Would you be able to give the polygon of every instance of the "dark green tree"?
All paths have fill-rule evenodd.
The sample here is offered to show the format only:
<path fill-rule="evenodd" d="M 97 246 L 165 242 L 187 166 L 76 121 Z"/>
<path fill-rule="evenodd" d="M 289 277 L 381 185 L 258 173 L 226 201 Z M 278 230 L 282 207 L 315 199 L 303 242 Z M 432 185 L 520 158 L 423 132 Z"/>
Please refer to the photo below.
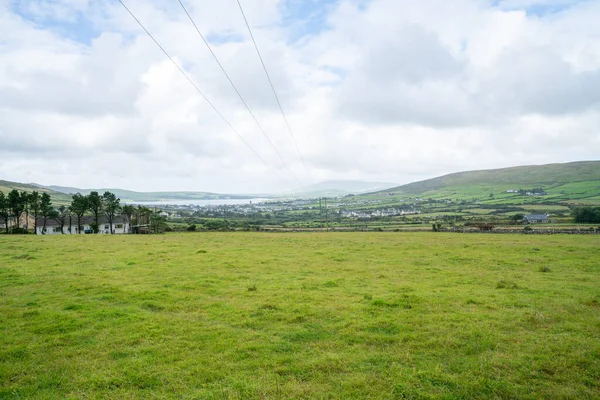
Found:
<path fill-rule="evenodd" d="M 205 222 L 204 224 L 204 228 L 208 230 L 227 230 L 229 226 L 228 226 L 227 222 L 220 220 L 210 220 Z"/>
<path fill-rule="evenodd" d="M 136 225 L 149 225 L 150 223 L 150 215 L 152 214 L 152 210 L 150 208 L 143 206 L 138 206 L 135 213 L 135 221 Z"/>
<path fill-rule="evenodd" d="M 7 198 L 4 193 L 0 191 L 0 217 L 4 223 L 6 232 L 8 235 L 9 229 L 9 219 L 11 215 L 9 203 Z"/>
<path fill-rule="evenodd" d="M 29 204 L 29 208 L 33 215 L 35 220 L 34 225 L 34 229 L 37 234 L 37 220 L 39 216 L 39 213 L 41 205 L 41 199 L 40 195 L 37 191 L 33 191 L 29 196 L 28 200 Z"/>
<path fill-rule="evenodd" d="M 20 228 L 20 220 L 22 215 L 25 210 L 26 205 L 24 199 L 21 195 L 18 190 L 14 189 L 8 194 L 8 202 L 12 217 L 14 221 L 13 231 L 17 232 Z"/>
<path fill-rule="evenodd" d="M 22 202 L 24 206 L 25 220 L 25 233 L 27 233 L 29 228 L 29 209 L 30 204 L 29 200 L 30 198 L 30 194 L 23 190 L 20 194 L 21 198 L 21 202 Z"/>
<path fill-rule="evenodd" d="M 150 224 L 152 232 L 156 234 L 159 233 L 164 233 L 167 227 L 166 218 L 165 216 L 160 215 L 160 212 L 151 212 L 150 217 Z"/>
<path fill-rule="evenodd" d="M 56 210 L 53 209 L 52 202 L 50 197 L 47 193 L 43 193 L 41 197 L 40 206 L 40 214 L 43 218 L 43 222 L 42 233 L 45 234 L 47 221 L 48 219 L 55 218 L 57 214 Z"/>
<path fill-rule="evenodd" d="M 82 233 L 82 226 L 81 221 L 83 217 L 89 208 L 87 198 L 87 196 L 84 196 L 79 193 L 77 193 L 72 196 L 72 201 L 70 207 L 71 213 L 75 215 L 77 219 L 77 233 Z"/>
<path fill-rule="evenodd" d="M 102 205 L 104 213 L 109 223 L 109 227 L 111 235 L 113 232 L 113 222 L 115 218 L 121 211 L 120 199 L 113 193 L 106 191 L 102 197 Z"/>
<path fill-rule="evenodd" d="M 102 198 L 97 191 L 93 191 L 87 196 L 88 207 L 92 214 L 94 219 L 94 223 L 92 224 L 92 228 L 95 234 L 99 232 L 99 218 L 103 210 Z"/>
<path fill-rule="evenodd" d="M 573 210 L 574 222 L 577 223 L 600 223 L 600 207 L 591 207 L 588 206 L 584 207 L 579 207 Z"/>
<path fill-rule="evenodd" d="M 133 231 L 132 230 L 132 220 L 133 216 L 135 213 L 135 207 L 132 205 L 124 205 L 121 210 L 122 214 L 126 219 L 127 224 L 128 222 L 129 228 L 129 232 Z"/>
<path fill-rule="evenodd" d="M 510 219 L 511 222 L 519 222 L 523 221 L 524 215 L 522 214 L 515 214 L 511 216 Z"/>
<path fill-rule="evenodd" d="M 64 234 L 64 227 L 65 223 L 69 220 L 71 214 L 70 211 L 69 207 L 62 205 L 57 209 L 53 218 L 59 225 L 60 230 L 61 234 Z"/>

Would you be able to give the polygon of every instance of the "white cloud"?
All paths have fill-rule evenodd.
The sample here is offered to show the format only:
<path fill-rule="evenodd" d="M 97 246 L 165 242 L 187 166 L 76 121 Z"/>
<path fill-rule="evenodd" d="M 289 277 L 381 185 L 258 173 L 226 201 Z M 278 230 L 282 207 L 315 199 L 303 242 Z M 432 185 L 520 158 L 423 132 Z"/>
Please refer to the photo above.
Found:
<path fill-rule="evenodd" d="M 301 38 L 295 37 L 306 19 L 291 20 L 285 0 L 244 0 L 243 4 L 299 145 L 315 180 L 348 178 L 403 182 L 460 170 L 596 158 L 600 144 L 600 2 L 524 1 L 483 2 L 478 0 L 371 1 L 341 0 L 328 11 L 325 25 Z M 291 170 L 281 163 L 227 82 L 177 2 L 132 0 L 125 2 L 245 139 L 286 182 L 281 182 L 239 139 L 162 54 L 118 2 L 47 0 L 42 2 L 0 3 L 0 23 L 4 32 L 0 41 L 0 174 L 3 179 L 89 187 L 121 187 L 142 190 L 207 190 L 233 192 L 262 192 L 300 186 L 308 180 L 252 46 L 235 1 L 186 0 L 186 5 L 205 35 L 213 40 L 214 50 Z M 532 6 L 553 8 L 549 15 L 530 13 Z"/>

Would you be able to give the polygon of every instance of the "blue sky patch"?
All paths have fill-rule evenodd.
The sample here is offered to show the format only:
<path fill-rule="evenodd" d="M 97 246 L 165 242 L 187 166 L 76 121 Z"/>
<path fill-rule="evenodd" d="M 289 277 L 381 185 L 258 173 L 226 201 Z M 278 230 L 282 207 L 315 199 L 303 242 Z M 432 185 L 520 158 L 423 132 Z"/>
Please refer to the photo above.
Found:
<path fill-rule="evenodd" d="M 283 16 L 282 24 L 291 31 L 290 40 L 293 42 L 303 37 L 308 36 L 316 35 L 328 29 L 327 21 L 328 17 L 338 3 L 338 0 L 286 0 L 284 4 L 282 12 Z"/>
<path fill-rule="evenodd" d="M 227 43 L 239 43 L 244 42 L 245 39 L 243 35 L 233 32 L 214 32 L 205 35 L 206 40 L 211 44 L 217 45 Z"/>
<path fill-rule="evenodd" d="M 13 0 L 10 5 L 12 11 L 25 20 L 34 23 L 39 29 L 49 30 L 69 39 L 89 46 L 93 40 L 102 33 L 94 27 L 93 23 L 80 12 L 74 11 L 70 17 L 59 19 L 54 17 L 48 13 L 36 13 L 32 11 L 30 2 Z M 43 3 L 43 7 L 52 7 L 52 2 Z"/>
<path fill-rule="evenodd" d="M 553 1 L 541 0 L 538 2 L 527 7 L 519 7 L 515 6 L 511 7 L 507 5 L 505 0 L 496 0 L 492 2 L 492 6 L 507 10 L 524 10 L 528 16 L 544 17 L 560 13 L 581 4 L 589 2 L 591 0 L 571 0 Z"/>

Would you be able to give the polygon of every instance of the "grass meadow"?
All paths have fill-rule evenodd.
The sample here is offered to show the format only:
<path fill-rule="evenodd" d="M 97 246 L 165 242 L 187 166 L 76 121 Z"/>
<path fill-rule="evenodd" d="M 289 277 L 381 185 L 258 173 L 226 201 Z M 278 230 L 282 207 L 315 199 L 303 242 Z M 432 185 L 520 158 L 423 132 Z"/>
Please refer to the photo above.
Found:
<path fill-rule="evenodd" d="M 568 236 L 407 233 L 197 233 L 148 236 L 0 236 L 0 399 L 128 399 L 371 398 L 375 399 L 412 398 L 532 398 L 600 398 L 600 237 L 595 235 Z"/>

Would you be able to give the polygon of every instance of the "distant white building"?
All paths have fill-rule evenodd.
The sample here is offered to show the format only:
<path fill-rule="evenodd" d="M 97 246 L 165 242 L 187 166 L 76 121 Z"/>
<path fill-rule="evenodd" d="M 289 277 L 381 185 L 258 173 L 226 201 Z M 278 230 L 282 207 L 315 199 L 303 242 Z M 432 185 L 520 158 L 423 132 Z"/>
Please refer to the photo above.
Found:
<path fill-rule="evenodd" d="M 59 222 L 54 219 L 47 218 L 45 231 L 43 225 L 43 218 L 38 218 L 36 234 L 40 235 L 43 234 L 79 234 L 76 217 L 71 217 L 70 221 L 67 220 L 61 230 Z M 129 224 L 123 217 L 119 216 L 113 220 L 113 234 L 124 234 L 129 233 Z M 93 233 L 92 225 L 94 221 L 93 217 L 89 216 L 84 216 L 81 220 L 81 233 L 89 234 Z M 110 234 L 110 225 L 107 218 L 103 216 L 99 218 L 99 234 Z"/>

